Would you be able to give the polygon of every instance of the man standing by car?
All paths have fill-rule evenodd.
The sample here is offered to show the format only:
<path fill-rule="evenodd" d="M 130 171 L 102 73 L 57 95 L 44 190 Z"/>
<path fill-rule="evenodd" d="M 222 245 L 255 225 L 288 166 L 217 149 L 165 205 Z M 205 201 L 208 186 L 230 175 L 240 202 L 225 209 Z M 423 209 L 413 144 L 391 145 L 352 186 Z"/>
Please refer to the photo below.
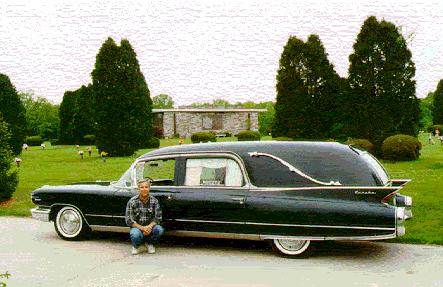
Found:
<path fill-rule="evenodd" d="M 153 197 L 149 195 L 150 189 L 150 181 L 146 179 L 138 181 L 139 195 L 132 197 L 127 204 L 125 216 L 126 223 L 130 228 L 130 236 L 132 244 L 132 254 L 135 255 L 139 253 L 139 248 L 142 243 L 145 243 L 150 254 L 155 253 L 155 248 L 153 244 L 159 240 L 164 231 L 164 229 L 159 225 L 162 219 L 162 211 L 159 202 Z"/>

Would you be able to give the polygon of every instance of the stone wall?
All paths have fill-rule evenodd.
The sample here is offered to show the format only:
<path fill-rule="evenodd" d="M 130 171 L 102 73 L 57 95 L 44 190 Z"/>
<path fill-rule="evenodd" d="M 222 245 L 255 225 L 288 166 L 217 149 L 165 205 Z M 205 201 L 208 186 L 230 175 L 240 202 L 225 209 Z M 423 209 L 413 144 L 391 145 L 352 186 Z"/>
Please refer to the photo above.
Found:
<path fill-rule="evenodd" d="M 180 137 L 191 137 L 192 133 L 203 131 L 213 131 L 217 133 L 228 132 L 232 133 L 233 135 L 239 132 L 247 129 L 248 115 L 250 113 L 250 129 L 254 131 L 258 131 L 258 112 L 226 112 L 222 113 L 223 123 L 221 129 L 213 130 L 203 130 L 202 125 L 202 118 L 204 113 L 194 112 L 164 112 L 163 121 L 163 130 L 164 136 L 170 138 L 174 136 L 174 113 L 176 117 L 176 131 Z"/>

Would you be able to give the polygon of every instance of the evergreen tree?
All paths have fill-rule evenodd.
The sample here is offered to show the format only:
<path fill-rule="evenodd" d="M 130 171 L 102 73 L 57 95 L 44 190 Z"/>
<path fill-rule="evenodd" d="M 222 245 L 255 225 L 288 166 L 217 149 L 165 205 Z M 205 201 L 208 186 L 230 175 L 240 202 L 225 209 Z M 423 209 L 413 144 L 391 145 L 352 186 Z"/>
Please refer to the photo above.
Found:
<path fill-rule="evenodd" d="M 433 111 L 432 109 L 433 123 L 436 124 L 443 124 L 443 80 L 440 80 L 437 86 L 437 88 L 433 95 Z"/>
<path fill-rule="evenodd" d="M 11 133 L 9 141 L 9 145 L 14 156 L 20 154 L 22 147 L 26 134 L 26 125 L 25 110 L 15 89 L 7 75 L 0 74 L 0 113 L 2 116 L 4 121 L 8 123 L 8 127 Z"/>
<path fill-rule="evenodd" d="M 97 123 L 96 144 L 99 149 L 107 152 L 112 156 L 121 156 L 132 155 L 137 149 L 148 146 L 153 134 L 152 127 L 152 102 L 147 85 L 136 58 L 136 54 L 127 40 L 122 40 L 119 48 L 112 39 L 108 38 L 104 43 L 97 54 L 95 67 L 91 74 L 93 82 L 93 87 L 96 105 L 96 119 Z"/>
<path fill-rule="evenodd" d="M 10 138 L 11 134 L 8 128 L 8 124 L 0 117 L 0 202 L 11 198 L 13 193 L 16 189 L 18 183 L 17 174 L 15 171 L 11 171 L 11 164 L 13 155 L 11 149 L 9 148 Z"/>
<path fill-rule="evenodd" d="M 418 132 L 419 118 L 420 113 L 418 100 L 415 95 L 415 82 L 413 78 L 415 74 L 415 67 L 405 40 L 394 24 L 384 21 L 378 22 L 376 18 L 371 16 L 364 23 L 353 47 L 354 53 L 350 55 L 349 82 L 352 92 L 350 98 L 353 108 L 348 111 L 348 120 L 347 126 L 351 136 L 368 139 L 379 148 L 385 138 L 398 133 L 411 135 L 415 136 Z"/>
<path fill-rule="evenodd" d="M 71 91 L 66 91 L 64 94 L 63 99 L 60 105 L 59 111 L 60 125 L 60 138 L 59 136 L 60 143 L 67 144 L 73 144 L 77 142 L 75 138 L 73 122 L 74 116 L 76 112 L 77 107 L 76 98 L 76 93 Z"/>
<path fill-rule="evenodd" d="M 92 85 L 87 86 L 89 87 L 83 86 L 74 92 L 75 106 L 74 113 L 72 119 L 72 131 L 75 142 L 80 143 L 84 143 L 84 135 L 95 135 L 96 129 L 95 117 L 94 108 L 94 98 L 93 94 Z"/>
<path fill-rule="evenodd" d="M 325 138 L 331 135 L 333 124 L 336 122 L 338 115 L 336 104 L 336 100 L 339 90 L 339 78 L 328 60 L 323 46 L 317 35 L 310 35 L 306 43 L 292 36 L 288 40 L 280 59 L 280 65 L 277 76 L 277 99 L 275 107 L 275 117 L 272 133 L 274 137 L 285 136 L 296 138 L 296 137 L 309 138 Z"/>

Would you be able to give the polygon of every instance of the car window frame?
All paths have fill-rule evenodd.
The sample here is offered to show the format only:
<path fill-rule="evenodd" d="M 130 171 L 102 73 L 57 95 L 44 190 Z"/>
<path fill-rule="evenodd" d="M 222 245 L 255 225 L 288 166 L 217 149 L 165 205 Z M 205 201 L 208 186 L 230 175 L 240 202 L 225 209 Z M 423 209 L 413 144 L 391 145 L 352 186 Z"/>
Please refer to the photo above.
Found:
<path fill-rule="evenodd" d="M 183 179 L 182 186 L 189 188 L 216 188 L 214 189 L 227 188 L 231 189 L 233 188 L 237 189 L 238 188 L 242 188 L 246 186 L 247 184 L 244 173 L 242 169 L 241 164 L 234 159 L 230 157 L 228 157 L 221 155 L 216 155 L 214 156 L 200 156 L 186 157 L 183 159 L 184 163 Z M 234 186 L 214 185 L 185 185 L 186 176 L 187 172 L 186 167 L 187 161 L 190 159 L 216 159 L 216 158 L 233 160 L 238 166 L 242 177 L 242 185 L 238 186 Z"/>
<path fill-rule="evenodd" d="M 215 189 L 249 189 L 254 187 L 251 183 L 242 158 L 237 154 L 233 152 L 227 151 L 195 151 L 186 153 L 180 152 L 171 152 L 171 153 L 149 156 L 137 159 L 134 162 L 131 166 L 131 177 L 133 184 L 132 188 L 136 187 L 136 172 L 135 167 L 139 162 L 146 161 L 169 158 L 175 158 L 176 162 L 175 181 L 176 185 L 174 185 L 174 189 L 190 189 L 190 186 L 185 186 L 184 183 L 185 171 L 181 169 L 185 168 L 186 158 L 207 157 L 226 157 L 234 160 L 239 166 L 242 174 L 243 180 L 243 185 L 239 187 L 213 186 L 193 186 L 192 188 Z"/>

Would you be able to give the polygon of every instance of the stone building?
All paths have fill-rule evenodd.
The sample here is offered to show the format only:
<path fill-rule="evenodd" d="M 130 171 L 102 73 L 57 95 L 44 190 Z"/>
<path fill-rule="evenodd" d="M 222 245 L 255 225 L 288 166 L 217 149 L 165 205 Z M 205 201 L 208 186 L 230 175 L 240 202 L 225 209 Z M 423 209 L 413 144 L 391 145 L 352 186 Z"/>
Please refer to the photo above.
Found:
<path fill-rule="evenodd" d="M 234 135 L 241 131 L 247 130 L 258 131 L 258 116 L 259 112 L 265 112 L 267 109 L 247 109 L 207 108 L 176 108 L 174 109 L 153 109 L 153 125 L 158 135 L 162 135 L 166 138 L 170 138 L 177 134 L 180 137 L 190 137 L 194 132 L 211 131 L 221 135 L 228 132 Z"/>

